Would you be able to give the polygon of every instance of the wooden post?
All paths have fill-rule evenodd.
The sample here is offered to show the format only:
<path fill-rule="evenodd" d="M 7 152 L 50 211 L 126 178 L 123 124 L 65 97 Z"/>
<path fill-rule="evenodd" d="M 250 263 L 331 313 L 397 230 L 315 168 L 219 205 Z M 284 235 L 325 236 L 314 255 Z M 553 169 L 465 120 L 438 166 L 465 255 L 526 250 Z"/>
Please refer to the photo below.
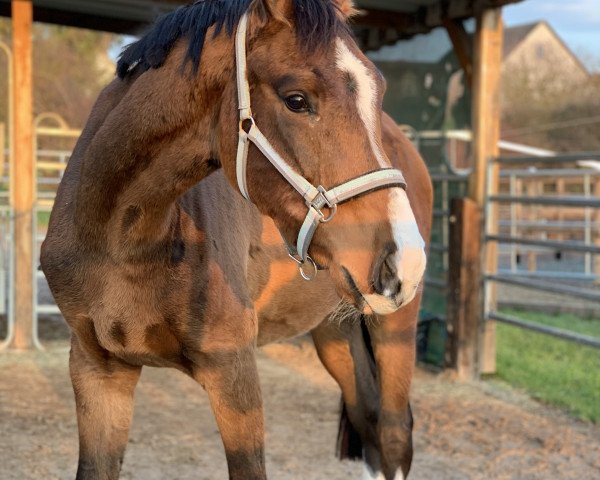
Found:
<path fill-rule="evenodd" d="M 32 31 L 33 9 L 31 0 L 13 0 L 12 5 L 15 109 L 14 116 L 14 136 L 13 143 L 15 156 L 13 180 L 14 184 L 15 242 L 15 333 L 13 346 L 17 349 L 27 349 L 33 347 L 33 337 L 32 333 L 33 323 L 33 240 L 32 233 L 34 193 L 33 189 L 34 165 L 32 135 L 33 122 L 32 83 Z"/>
<path fill-rule="evenodd" d="M 489 179 L 489 189 L 486 193 L 486 180 L 489 160 L 499 154 L 498 144 L 500 137 L 500 83 L 502 56 L 503 24 L 501 8 L 485 9 L 478 15 L 474 46 L 473 97 L 473 145 L 474 167 L 469 186 L 469 197 L 476 202 L 478 207 L 483 208 L 487 192 L 496 193 L 498 185 L 498 169 L 494 168 Z M 495 309 L 496 297 L 494 285 L 489 285 L 483 303 L 484 307 L 479 316 L 481 334 L 479 341 L 479 373 L 493 373 L 496 369 L 496 341 L 495 337 L 496 327 L 495 322 L 489 321 L 485 322 L 482 313 Z M 492 243 L 482 245 L 483 272 L 494 273 L 497 268 L 497 245 Z M 486 220 L 489 233 L 497 233 L 497 208 L 493 206 L 486 211 Z M 484 294 L 483 288 L 478 291 L 479 296 Z"/>
<path fill-rule="evenodd" d="M 480 295 L 476 294 L 482 289 L 481 274 L 481 210 L 474 201 L 467 198 L 456 198 L 451 201 L 450 219 L 449 252 L 450 250 L 448 315 L 448 340 L 449 366 L 456 369 L 459 380 L 472 380 L 478 377 L 479 367 L 478 349 L 481 311 Z"/>

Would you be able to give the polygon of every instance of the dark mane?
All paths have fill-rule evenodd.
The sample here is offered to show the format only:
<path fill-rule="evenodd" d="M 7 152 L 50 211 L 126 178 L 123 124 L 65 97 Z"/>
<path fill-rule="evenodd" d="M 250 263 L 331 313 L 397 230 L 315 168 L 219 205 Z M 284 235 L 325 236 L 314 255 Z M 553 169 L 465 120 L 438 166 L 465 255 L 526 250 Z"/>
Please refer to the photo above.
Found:
<path fill-rule="evenodd" d="M 240 18 L 250 7 L 254 0 L 198 0 L 192 4 L 180 7 L 174 11 L 159 18 L 153 27 L 138 41 L 126 47 L 120 57 L 117 67 L 117 73 L 120 78 L 125 78 L 136 66 L 145 70 L 161 67 L 179 38 L 186 38 L 189 42 L 186 58 L 186 62 L 191 61 L 195 72 L 198 70 L 202 51 L 208 29 L 215 24 L 215 37 L 225 28 L 227 34 L 231 36 Z M 329 44 L 340 22 L 336 5 L 330 0 L 292 0 L 294 8 L 294 21 L 296 29 L 298 44 L 301 48 L 311 50 L 323 45 Z"/>

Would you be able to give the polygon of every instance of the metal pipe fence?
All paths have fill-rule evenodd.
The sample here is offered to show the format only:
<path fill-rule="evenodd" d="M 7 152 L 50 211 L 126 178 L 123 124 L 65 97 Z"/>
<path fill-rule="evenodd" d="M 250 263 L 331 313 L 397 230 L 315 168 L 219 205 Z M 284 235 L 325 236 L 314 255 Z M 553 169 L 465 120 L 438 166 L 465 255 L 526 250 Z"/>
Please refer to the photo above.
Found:
<path fill-rule="evenodd" d="M 81 131 L 69 128 L 62 118 L 55 114 L 42 114 L 35 119 L 35 135 L 33 147 L 36 159 L 35 186 L 35 199 L 33 215 L 33 266 L 39 265 L 39 256 L 41 244 L 45 237 L 46 223 L 53 205 L 56 192 L 72 151 L 59 148 L 44 148 L 42 145 L 47 137 L 54 139 L 50 143 L 62 142 L 66 139 L 73 141 L 79 136 Z M 0 146 L 1 173 L 0 180 L 0 313 L 5 319 L 4 335 L 0 342 L 0 351 L 9 348 L 14 337 L 15 329 L 14 300 L 15 287 L 14 276 L 15 261 L 14 238 L 14 217 L 13 200 L 14 183 L 12 178 L 14 158 L 10 142 L 1 141 Z M 33 308 L 32 325 L 32 342 L 37 349 L 44 349 L 39 334 L 39 318 L 41 314 L 60 315 L 60 311 L 51 298 L 40 301 L 38 285 L 46 282 L 43 273 L 34 268 L 32 304 Z M 47 126 L 48 121 L 57 126 Z"/>
<path fill-rule="evenodd" d="M 1 125 L 2 137 L 0 144 L 0 151 L 2 186 L 0 190 L 0 230 L 1 234 L 0 257 L 0 285 L 2 289 L 0 295 L 0 313 L 6 316 L 6 332 L 4 339 L 0 340 L 0 351 L 6 349 L 12 341 L 15 333 L 15 320 L 13 300 L 14 294 L 14 245 L 13 198 L 13 189 L 10 177 L 13 171 L 14 153 L 11 147 L 13 139 L 14 119 L 13 70 L 13 56 L 12 51 L 6 43 L 0 41 L 0 50 L 5 56 L 7 87 L 6 91 L 7 99 L 6 137 L 3 124 Z M 9 162 L 4 162 L 6 157 Z"/>
<path fill-rule="evenodd" d="M 488 170 L 488 194 L 486 202 L 486 215 L 489 219 L 491 208 L 503 206 L 510 218 L 499 221 L 497 226 L 507 233 L 491 233 L 494 229 L 490 222 L 486 222 L 485 239 L 487 243 L 508 247 L 511 258 L 509 271 L 486 272 L 484 278 L 486 295 L 484 316 L 486 320 L 496 321 L 600 349 L 600 339 L 524 320 L 497 311 L 497 300 L 490 295 L 491 285 L 500 284 L 515 286 L 524 290 L 550 293 L 574 299 L 597 303 L 600 313 L 600 290 L 597 285 L 600 279 L 600 161 L 597 169 L 588 167 L 600 159 L 600 152 L 583 152 L 543 158 L 533 157 L 502 157 L 490 160 Z M 525 272 L 517 269 L 515 263 L 516 253 L 528 249 L 537 252 L 548 252 L 560 255 L 565 251 L 584 256 L 583 272 Z M 572 193 L 558 190 L 553 194 L 533 188 L 525 194 L 516 186 L 524 180 L 547 180 L 552 188 L 556 182 L 581 180 Z M 536 212 L 541 218 L 527 219 L 518 218 L 517 209 L 524 206 L 539 208 Z M 558 212 L 571 211 L 571 217 L 567 220 L 543 218 L 553 207 Z M 490 195 L 489 191 L 499 191 L 498 183 L 493 189 L 493 182 L 508 181 L 508 193 Z M 494 178 L 494 170 L 500 166 L 500 173 Z M 558 168 L 560 164 L 565 165 L 564 169 Z M 574 220 L 573 215 L 582 217 Z M 531 237 L 532 232 L 539 235 Z M 559 238 L 548 238 L 553 235 Z"/>

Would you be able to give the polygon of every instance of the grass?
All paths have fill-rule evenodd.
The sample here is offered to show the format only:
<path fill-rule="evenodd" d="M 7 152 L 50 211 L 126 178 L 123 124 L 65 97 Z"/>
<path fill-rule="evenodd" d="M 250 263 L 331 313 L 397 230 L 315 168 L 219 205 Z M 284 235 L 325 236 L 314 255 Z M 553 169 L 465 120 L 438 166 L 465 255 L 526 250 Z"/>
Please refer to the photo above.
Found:
<path fill-rule="evenodd" d="M 600 350 L 583 346 L 556 338 L 504 324 L 497 323 L 497 377 L 526 391 L 535 398 L 545 403 L 564 408 L 572 414 L 582 419 L 600 423 Z M 582 318 L 571 314 L 551 315 L 534 312 L 503 310 L 503 313 L 529 321 L 560 328 L 600 338 L 600 319 Z"/>
<path fill-rule="evenodd" d="M 37 223 L 39 227 L 41 227 L 45 229 L 48 225 L 50 216 L 50 212 L 46 211 L 39 211 L 37 215 Z"/>

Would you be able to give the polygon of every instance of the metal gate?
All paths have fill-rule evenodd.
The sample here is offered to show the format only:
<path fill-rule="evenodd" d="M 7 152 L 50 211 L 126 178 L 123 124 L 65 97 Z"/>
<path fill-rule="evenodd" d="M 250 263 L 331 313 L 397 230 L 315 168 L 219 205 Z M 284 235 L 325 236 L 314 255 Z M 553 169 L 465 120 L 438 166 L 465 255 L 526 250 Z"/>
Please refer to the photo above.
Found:
<path fill-rule="evenodd" d="M 52 113 L 44 113 L 35 119 L 34 149 L 36 162 L 35 191 L 35 199 L 33 218 L 33 266 L 39 265 L 39 257 L 41 244 L 45 238 L 49 216 L 59 184 L 71 153 L 75 141 L 80 134 L 79 130 L 71 129 L 61 117 Z M 0 316 L 4 317 L 2 338 L 0 342 L 0 350 L 8 348 L 14 336 L 15 322 L 14 305 L 15 279 L 14 223 L 12 167 L 13 161 L 11 149 L 4 147 L 5 126 L 0 123 L 0 177 L 1 181 L 0 196 Z M 60 312 L 50 294 L 43 272 L 36 268 L 34 269 L 32 305 L 33 309 L 32 324 L 33 344 L 39 349 L 43 348 L 39 334 L 39 320 L 41 315 L 52 316 L 53 321 L 61 321 Z"/>
<path fill-rule="evenodd" d="M 38 266 L 41 245 L 46 235 L 49 217 L 54 203 L 58 187 L 72 152 L 76 139 L 80 136 L 81 130 L 70 128 L 64 120 L 59 115 L 52 113 L 45 113 L 38 116 L 35 120 L 34 150 L 36 155 L 36 182 L 34 216 L 34 243 L 33 256 L 34 266 Z M 33 304 L 33 340 L 36 348 L 43 348 L 39 333 L 39 321 L 42 316 L 54 322 L 63 321 L 60 311 L 56 305 L 48 288 L 44 274 L 39 268 L 35 268 Z"/>
<path fill-rule="evenodd" d="M 498 262 L 485 272 L 484 320 L 496 321 L 594 347 L 600 348 L 600 339 L 585 335 L 528 321 L 498 312 L 495 288 L 500 285 L 514 286 L 532 292 L 548 292 L 560 296 L 567 301 L 587 301 L 600 311 L 600 208 L 600 152 L 546 157 L 503 157 L 494 159 L 489 163 L 488 178 L 488 194 L 486 205 L 485 239 L 487 248 Z M 568 259 L 567 269 L 552 269 L 552 255 L 555 260 Z M 546 265 L 539 266 L 540 258 L 545 259 Z"/>
<path fill-rule="evenodd" d="M 427 288 L 425 292 L 423 307 L 426 312 L 430 312 L 445 320 L 448 293 L 449 245 L 449 234 L 450 204 L 451 198 L 466 196 L 470 171 L 456 169 L 448 157 L 449 147 L 455 139 L 457 132 L 448 131 L 444 132 L 420 132 L 418 136 L 419 141 L 418 145 L 421 155 L 425 158 L 434 189 L 434 204 L 432 230 L 427 274 L 425 282 Z"/>

